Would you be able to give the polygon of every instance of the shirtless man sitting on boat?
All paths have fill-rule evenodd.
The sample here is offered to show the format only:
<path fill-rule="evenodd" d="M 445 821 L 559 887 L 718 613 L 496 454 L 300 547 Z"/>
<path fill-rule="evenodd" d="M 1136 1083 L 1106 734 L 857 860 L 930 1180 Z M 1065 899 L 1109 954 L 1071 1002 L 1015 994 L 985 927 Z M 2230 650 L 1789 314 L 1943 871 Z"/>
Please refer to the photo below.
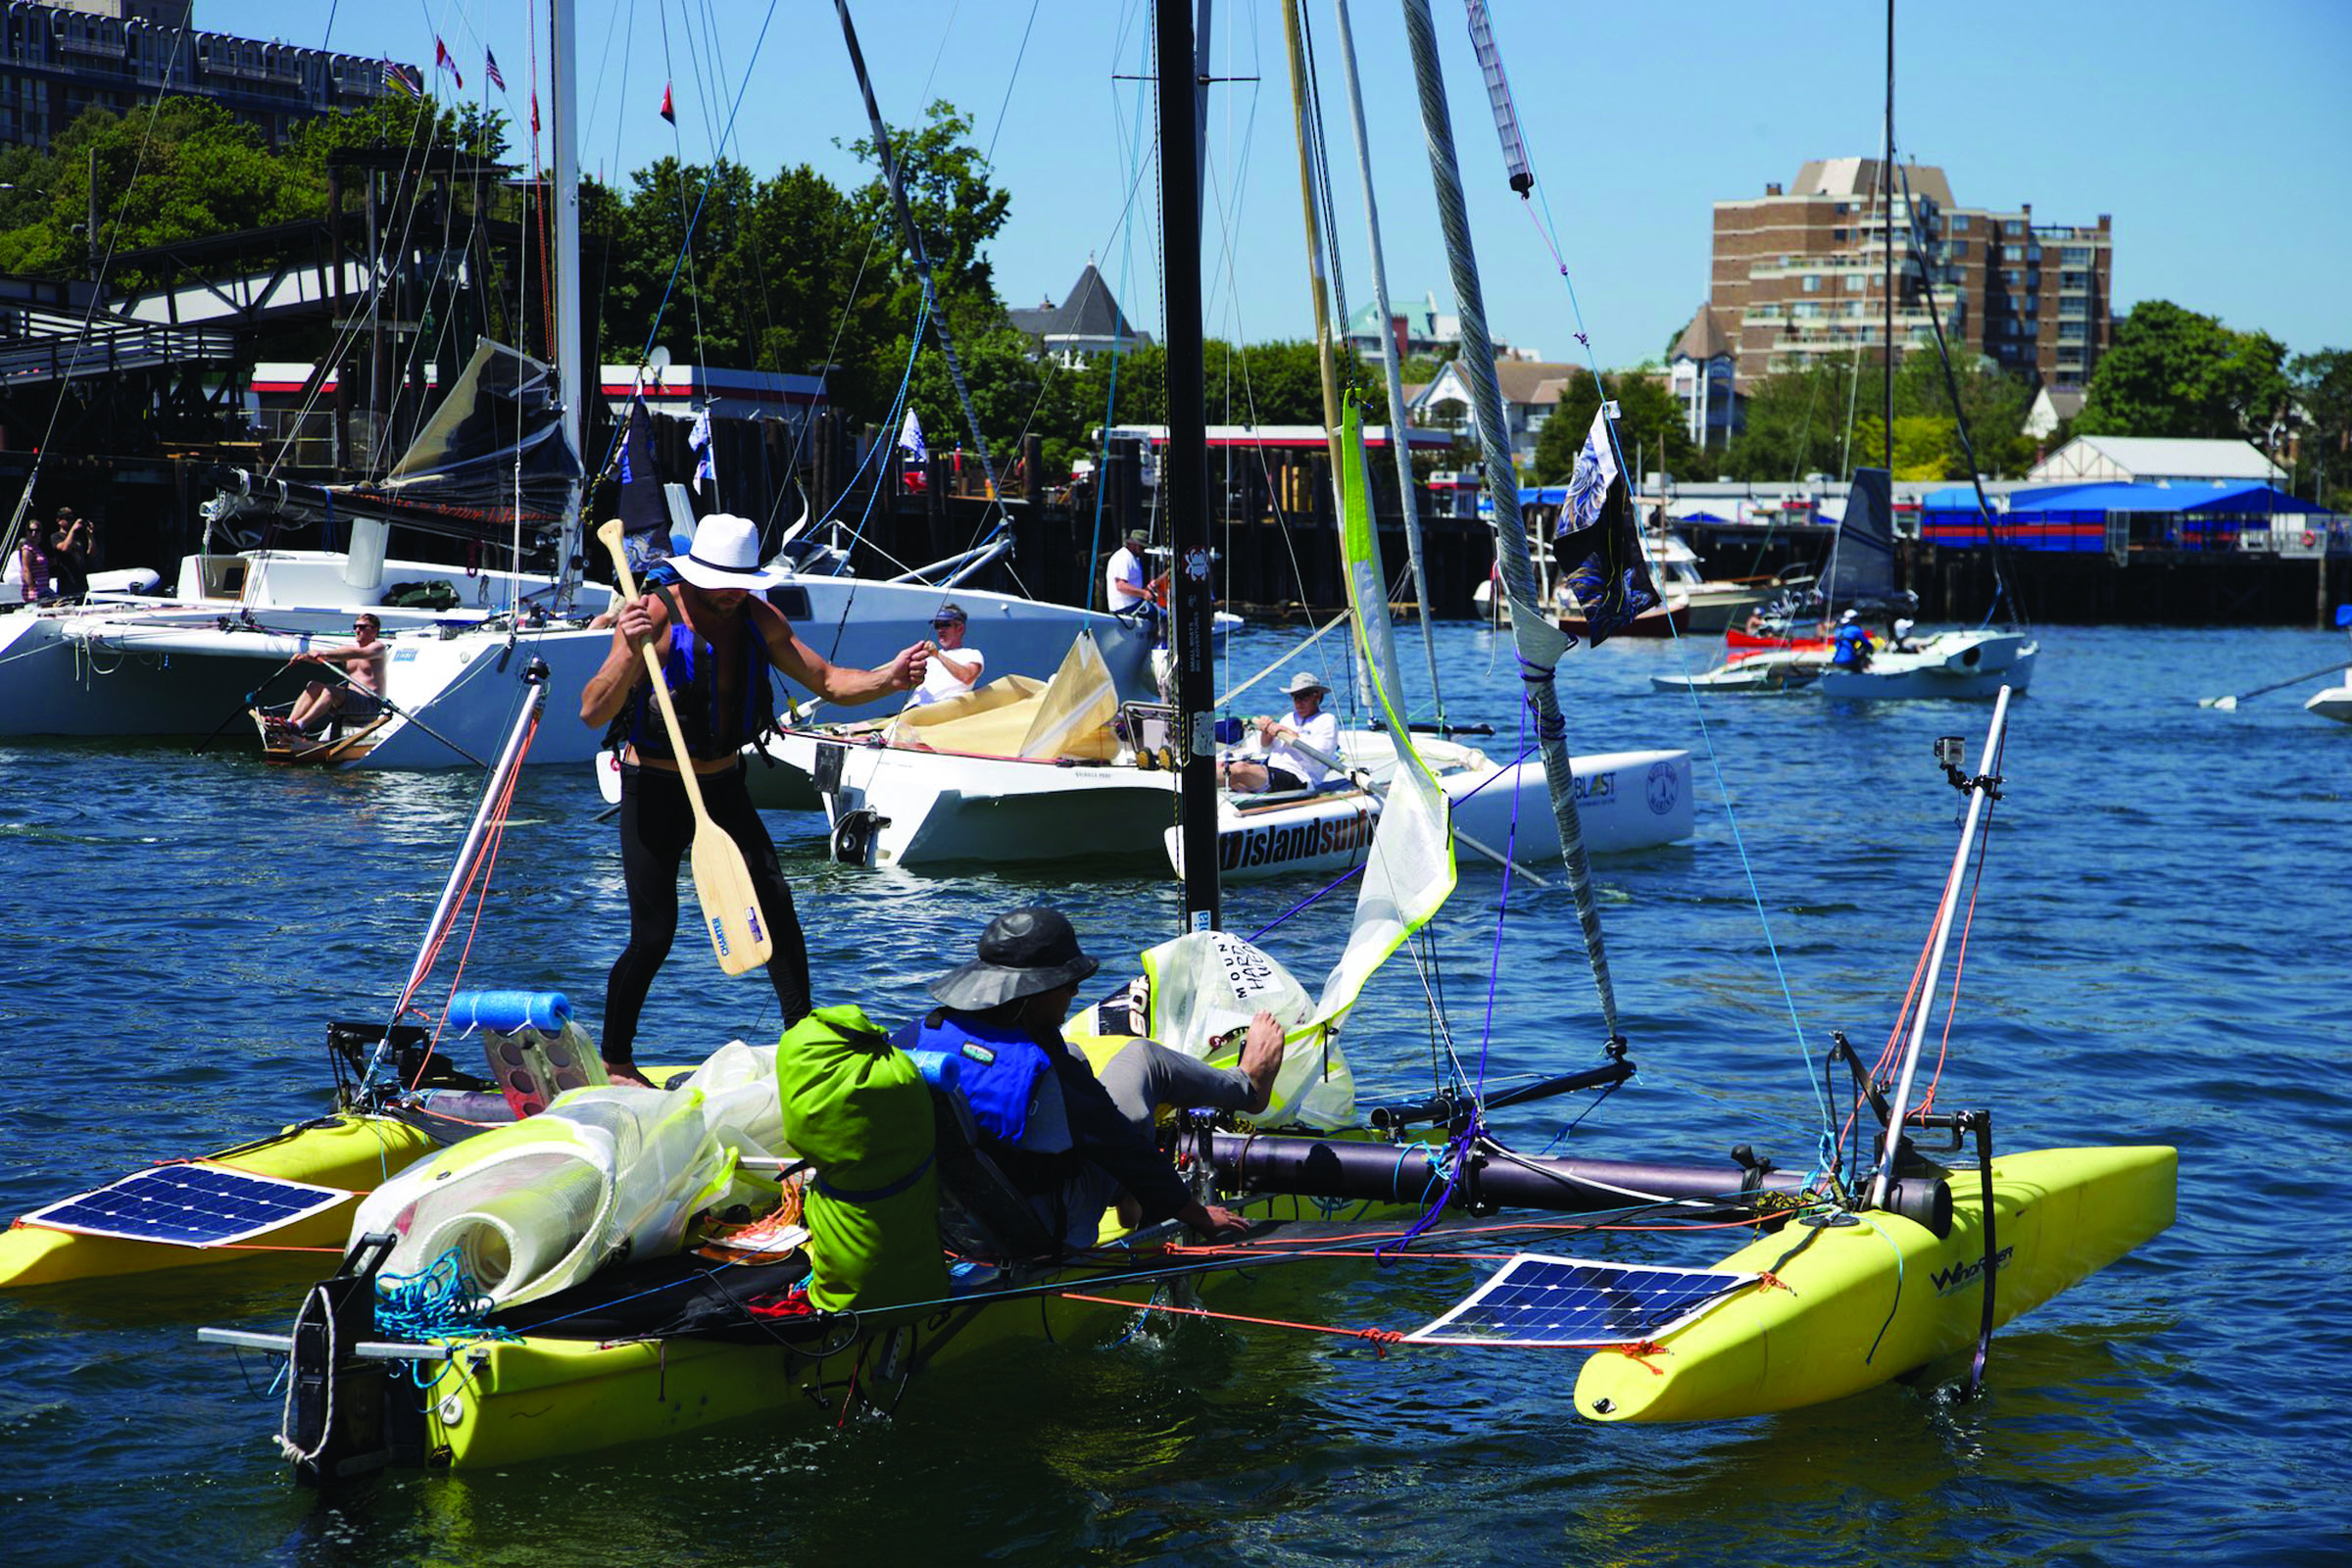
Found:
<path fill-rule="evenodd" d="M 942 1006 L 901 1030 L 893 1041 L 905 1052 L 938 1051 L 955 1057 L 986 1152 L 1051 1231 L 1073 1250 L 1093 1247 L 1104 1213 L 1123 1191 L 1133 1199 L 1139 1222 L 1177 1218 L 1212 1236 L 1244 1232 L 1250 1221 L 1232 1210 L 1197 1201 L 1148 1131 L 1158 1102 L 1264 1108 L 1282 1058 L 1282 1030 L 1269 1013 L 1253 1021 L 1239 1069 L 1216 1069 L 1143 1040 L 1120 1052 L 1101 1080 L 1059 1033 L 1082 982 L 1097 971 L 1098 961 L 1083 952 L 1067 919 L 1052 908 L 1030 906 L 995 917 L 980 936 L 976 958 L 932 981 L 927 990 Z"/>
<path fill-rule="evenodd" d="M 380 618 L 371 612 L 363 612 L 355 618 L 353 643 L 330 649 L 310 651 L 295 655 L 293 662 L 333 663 L 341 668 L 347 680 L 312 679 L 286 717 L 292 729 L 314 734 L 335 716 L 364 721 L 381 712 L 388 649 L 380 640 Z"/>

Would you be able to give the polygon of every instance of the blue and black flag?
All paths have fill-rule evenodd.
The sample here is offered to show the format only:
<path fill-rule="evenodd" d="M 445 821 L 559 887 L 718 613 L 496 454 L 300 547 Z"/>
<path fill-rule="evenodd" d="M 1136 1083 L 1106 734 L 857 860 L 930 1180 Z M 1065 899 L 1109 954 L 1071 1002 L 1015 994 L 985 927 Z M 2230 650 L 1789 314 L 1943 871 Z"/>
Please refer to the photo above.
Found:
<path fill-rule="evenodd" d="M 654 453 L 651 420 L 641 394 L 632 400 L 617 457 L 618 514 L 633 560 L 640 564 L 670 554 L 669 516 Z"/>
<path fill-rule="evenodd" d="M 1555 533 L 1554 556 L 1564 573 L 1562 583 L 1587 621 L 1589 641 L 1595 646 L 1661 602 L 1650 577 L 1636 529 L 1629 492 L 1609 424 L 1607 404 L 1596 415 L 1577 462 Z"/>

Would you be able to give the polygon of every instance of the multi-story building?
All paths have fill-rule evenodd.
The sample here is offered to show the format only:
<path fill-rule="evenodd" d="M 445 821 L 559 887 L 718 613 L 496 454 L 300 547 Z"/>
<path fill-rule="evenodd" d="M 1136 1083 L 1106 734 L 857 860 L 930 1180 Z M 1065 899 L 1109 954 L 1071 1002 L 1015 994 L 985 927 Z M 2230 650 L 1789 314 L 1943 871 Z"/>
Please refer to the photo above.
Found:
<path fill-rule="evenodd" d="M 1936 345 L 1929 289 L 1954 353 L 1978 354 L 2057 391 L 2081 391 L 2110 337 L 2111 220 L 2102 214 L 2093 226 L 2036 223 L 2030 203 L 2011 211 L 1960 208 L 1940 168 L 1906 164 L 1889 179 L 1880 159 L 1844 158 L 1806 162 L 1792 185 L 1767 184 L 1763 197 L 1715 203 L 1710 297 L 1684 342 L 1718 350 L 1728 338 L 1741 394 L 1766 375 L 1845 359 L 1886 343 L 1886 286 L 1889 213 L 1893 226 L 1893 340 L 1895 356 Z M 1704 378 L 1687 372 L 1695 439 L 1712 405 L 1695 395 Z"/>
<path fill-rule="evenodd" d="M 206 97 L 262 130 L 274 146 L 304 120 L 365 108 L 387 95 L 386 61 L 198 30 L 192 24 L 193 0 L 12 0 L 0 8 L 0 143 L 43 147 L 93 105 L 122 115 L 167 93 Z"/>

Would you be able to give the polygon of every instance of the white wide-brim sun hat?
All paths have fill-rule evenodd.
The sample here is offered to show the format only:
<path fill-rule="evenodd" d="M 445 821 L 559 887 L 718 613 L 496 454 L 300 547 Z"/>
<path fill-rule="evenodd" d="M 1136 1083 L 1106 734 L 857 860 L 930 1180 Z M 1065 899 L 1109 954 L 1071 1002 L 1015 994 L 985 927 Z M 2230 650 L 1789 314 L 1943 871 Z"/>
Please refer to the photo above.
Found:
<path fill-rule="evenodd" d="M 760 590 L 781 581 L 781 573 L 760 567 L 758 524 L 746 516 L 717 513 L 704 517 L 696 527 L 691 550 L 671 559 L 680 578 L 697 587 L 710 590 L 739 589 Z"/>

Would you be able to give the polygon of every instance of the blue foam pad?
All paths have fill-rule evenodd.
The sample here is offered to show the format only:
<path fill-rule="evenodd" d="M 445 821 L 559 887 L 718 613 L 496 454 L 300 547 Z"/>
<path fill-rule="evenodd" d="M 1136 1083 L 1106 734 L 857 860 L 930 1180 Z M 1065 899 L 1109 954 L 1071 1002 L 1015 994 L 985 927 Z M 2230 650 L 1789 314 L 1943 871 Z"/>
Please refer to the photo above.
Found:
<path fill-rule="evenodd" d="M 570 1015 L 571 1006 L 564 993 L 501 990 L 457 993 L 450 1003 L 446 1021 L 449 1027 L 463 1033 L 478 1027 L 512 1034 L 527 1026 L 550 1034 L 560 1031 Z"/>
<path fill-rule="evenodd" d="M 960 1070 L 957 1055 L 946 1053 L 926 1050 L 913 1052 L 908 1054 L 926 1082 L 942 1090 L 955 1091 L 960 1089 Z"/>

